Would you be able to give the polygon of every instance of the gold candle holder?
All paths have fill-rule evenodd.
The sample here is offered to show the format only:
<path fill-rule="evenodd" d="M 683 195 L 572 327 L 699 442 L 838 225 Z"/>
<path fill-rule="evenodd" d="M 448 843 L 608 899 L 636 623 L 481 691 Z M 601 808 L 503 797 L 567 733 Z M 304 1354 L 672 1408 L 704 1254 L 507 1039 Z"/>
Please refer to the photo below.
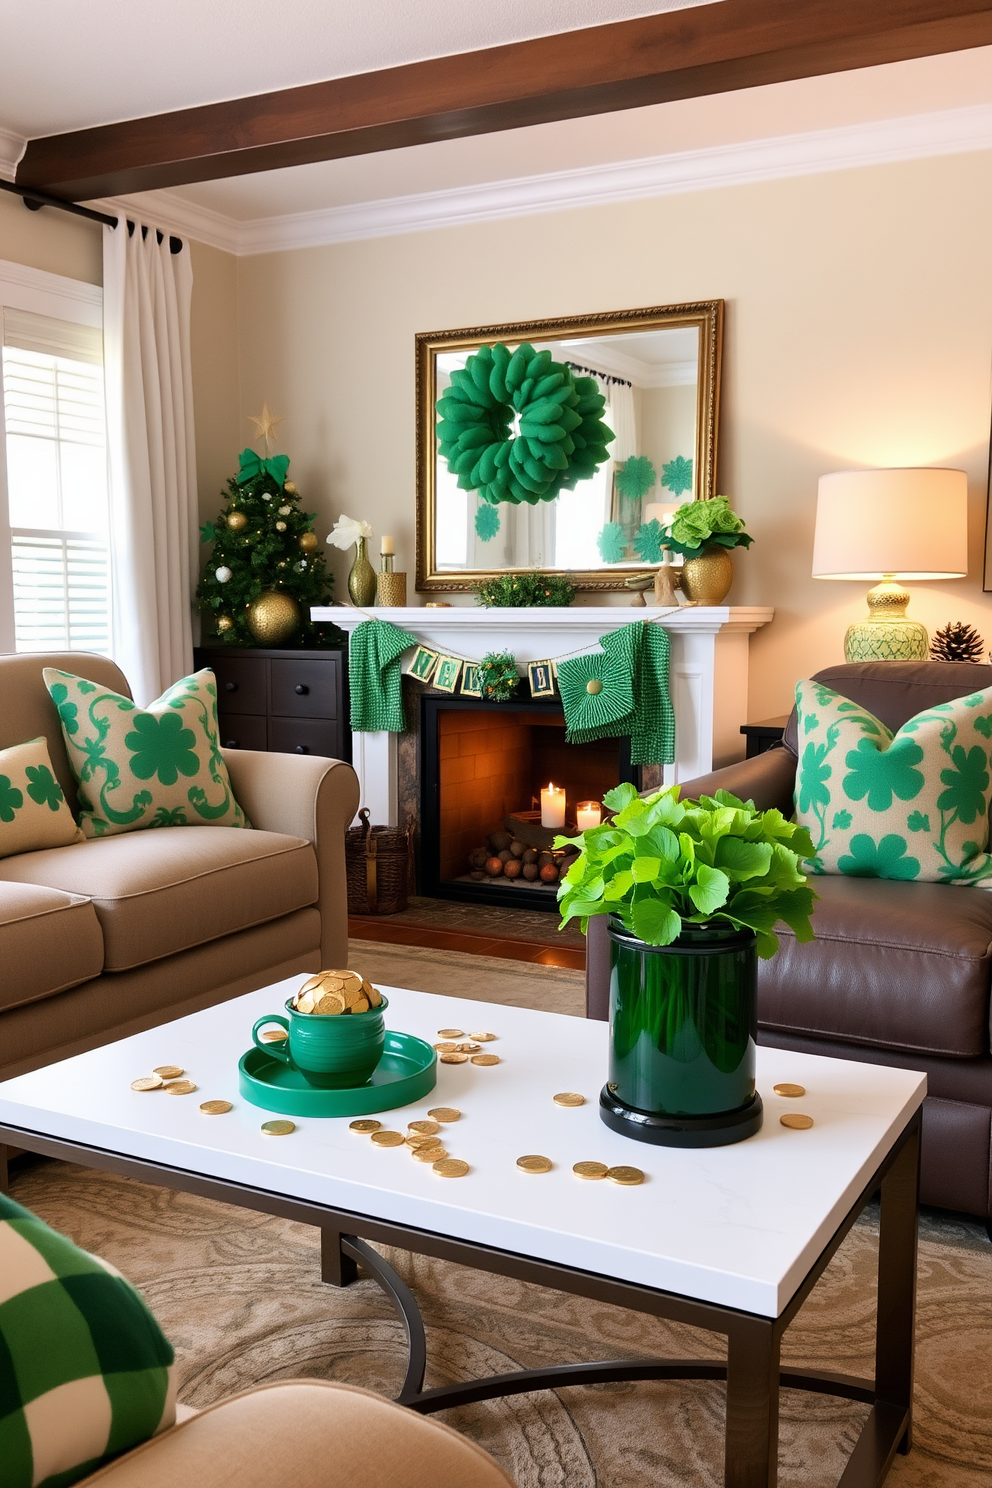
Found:
<path fill-rule="evenodd" d="M 377 604 L 384 607 L 405 607 L 407 602 L 407 593 L 406 586 L 407 576 L 405 572 L 380 572 L 377 576 Z"/>

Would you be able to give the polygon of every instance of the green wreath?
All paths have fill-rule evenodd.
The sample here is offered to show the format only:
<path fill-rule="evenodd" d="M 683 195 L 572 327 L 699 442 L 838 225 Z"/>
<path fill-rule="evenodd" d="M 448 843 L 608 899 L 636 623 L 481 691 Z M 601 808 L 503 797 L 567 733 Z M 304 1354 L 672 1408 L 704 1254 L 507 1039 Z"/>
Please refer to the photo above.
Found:
<path fill-rule="evenodd" d="M 465 368 L 451 373 L 451 385 L 437 401 L 437 434 L 441 453 L 461 489 L 477 491 L 490 504 L 549 501 L 591 475 L 607 459 L 607 446 L 616 436 L 601 420 L 606 404 L 594 377 L 575 377 L 567 366 L 553 361 L 550 352 L 523 343 L 514 350 L 500 343 L 482 347 L 468 358 Z"/>

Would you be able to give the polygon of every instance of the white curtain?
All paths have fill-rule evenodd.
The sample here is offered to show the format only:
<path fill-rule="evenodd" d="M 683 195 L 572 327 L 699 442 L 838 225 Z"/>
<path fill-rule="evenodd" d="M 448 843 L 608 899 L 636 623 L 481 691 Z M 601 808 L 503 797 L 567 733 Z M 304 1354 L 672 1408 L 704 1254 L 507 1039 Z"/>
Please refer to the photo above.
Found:
<path fill-rule="evenodd" d="M 104 325 L 114 587 L 114 657 L 127 677 L 137 702 L 145 705 L 192 668 L 191 577 L 196 571 L 198 530 L 190 343 L 191 262 L 188 242 L 173 255 L 168 232 L 135 221 L 133 234 L 122 217 L 116 228 L 104 228 Z"/>
<path fill-rule="evenodd" d="M 626 383 L 614 383 L 601 390 L 607 393 L 607 408 L 603 417 L 612 429 L 616 437 L 609 447 L 610 456 L 615 465 L 619 465 L 638 453 L 634 396 L 632 387 Z"/>

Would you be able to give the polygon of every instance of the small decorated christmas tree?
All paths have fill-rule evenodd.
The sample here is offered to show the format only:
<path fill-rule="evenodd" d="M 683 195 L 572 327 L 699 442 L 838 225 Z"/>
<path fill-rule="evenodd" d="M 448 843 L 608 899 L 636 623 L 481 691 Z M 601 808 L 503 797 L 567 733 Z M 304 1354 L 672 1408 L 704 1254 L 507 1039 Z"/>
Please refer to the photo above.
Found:
<path fill-rule="evenodd" d="M 213 546 L 196 594 L 206 618 L 204 639 L 240 646 L 341 644 L 341 633 L 333 625 L 314 625 L 309 616 L 309 606 L 330 604 L 332 582 L 312 524 L 315 514 L 302 511 L 296 485 L 287 479 L 289 456 L 269 454 L 269 440 L 276 421 L 265 408 L 255 423 L 266 454 L 259 456 L 250 447 L 241 452 L 239 472 L 227 482 L 225 506 L 215 519 L 201 526 L 201 539 Z"/>

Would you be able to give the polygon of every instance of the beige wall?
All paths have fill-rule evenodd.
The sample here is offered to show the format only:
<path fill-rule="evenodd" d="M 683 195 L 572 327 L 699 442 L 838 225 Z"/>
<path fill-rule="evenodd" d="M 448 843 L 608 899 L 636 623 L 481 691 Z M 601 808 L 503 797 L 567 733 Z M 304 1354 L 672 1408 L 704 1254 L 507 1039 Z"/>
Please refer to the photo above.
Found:
<path fill-rule="evenodd" d="M 992 646 L 992 603 L 981 591 L 992 351 L 992 153 L 889 165 L 253 258 L 238 263 L 243 412 L 268 404 L 287 416 L 280 432 L 301 490 L 324 531 L 343 510 L 397 536 L 398 567 L 414 568 L 414 334 L 419 331 L 714 297 L 728 301 L 719 489 L 729 495 L 756 539 L 751 552 L 739 554 L 732 602 L 776 605 L 776 620 L 752 641 L 751 718 L 785 711 L 796 678 L 840 658 L 844 628 L 864 610 L 864 585 L 813 581 L 810 566 L 817 477 L 828 470 L 859 465 L 933 463 L 966 468 L 971 490 L 971 574 L 965 581 L 916 585 L 911 611 L 933 630 L 949 618 L 973 621 Z M 340 594 L 348 559 L 330 550 Z"/>

